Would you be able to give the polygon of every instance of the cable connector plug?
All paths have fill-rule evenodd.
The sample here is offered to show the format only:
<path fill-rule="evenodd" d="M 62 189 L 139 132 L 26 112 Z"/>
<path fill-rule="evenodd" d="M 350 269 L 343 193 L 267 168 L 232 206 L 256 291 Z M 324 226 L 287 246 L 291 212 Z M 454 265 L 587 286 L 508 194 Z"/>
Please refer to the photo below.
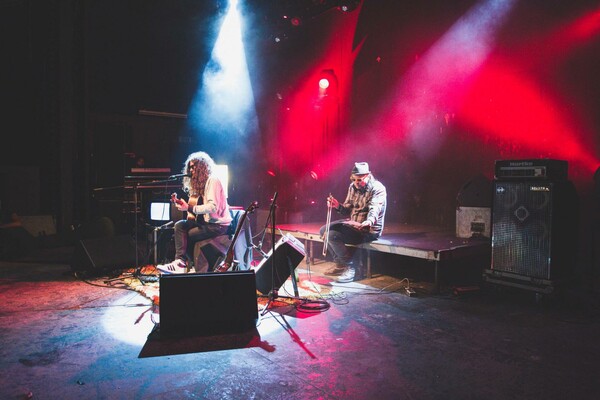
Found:
<path fill-rule="evenodd" d="M 410 297 L 412 297 L 416 296 L 416 294 L 415 290 L 409 287 L 406 287 L 405 290 L 406 294 Z"/>

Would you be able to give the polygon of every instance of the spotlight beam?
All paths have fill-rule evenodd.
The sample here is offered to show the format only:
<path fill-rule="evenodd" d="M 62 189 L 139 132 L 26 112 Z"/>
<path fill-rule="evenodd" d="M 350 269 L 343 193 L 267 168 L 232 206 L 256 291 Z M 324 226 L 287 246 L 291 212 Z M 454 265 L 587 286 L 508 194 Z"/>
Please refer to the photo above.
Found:
<path fill-rule="evenodd" d="M 241 139 L 247 139 L 258 131 L 258 127 L 254 99 L 241 33 L 241 18 L 237 6 L 237 0 L 230 0 L 229 7 L 222 23 L 209 60 L 202 74 L 201 85 L 192 104 L 188 113 L 190 130 L 201 137 L 199 141 L 206 147 L 213 147 L 220 150 L 237 142 Z"/>

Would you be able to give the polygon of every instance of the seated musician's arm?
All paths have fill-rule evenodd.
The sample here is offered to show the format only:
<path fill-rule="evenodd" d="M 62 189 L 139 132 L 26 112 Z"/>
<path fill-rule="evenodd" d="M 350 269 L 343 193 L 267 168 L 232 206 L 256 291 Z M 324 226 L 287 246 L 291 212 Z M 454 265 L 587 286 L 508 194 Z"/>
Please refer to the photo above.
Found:
<path fill-rule="evenodd" d="M 371 226 L 375 225 L 377 220 L 382 213 L 383 208 L 386 203 L 387 197 L 386 188 L 382 185 L 378 185 L 373 189 L 373 194 L 371 200 L 369 204 L 369 211 L 367 217 L 365 221 L 369 221 Z"/>

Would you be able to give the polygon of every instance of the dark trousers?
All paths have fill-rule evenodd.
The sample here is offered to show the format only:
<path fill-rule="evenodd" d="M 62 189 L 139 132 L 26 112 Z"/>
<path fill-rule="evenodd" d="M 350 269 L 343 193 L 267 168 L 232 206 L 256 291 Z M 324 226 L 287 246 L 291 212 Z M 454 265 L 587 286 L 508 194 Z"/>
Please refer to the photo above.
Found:
<path fill-rule="evenodd" d="M 175 223 L 174 230 L 175 254 L 175 259 L 188 260 L 187 250 L 189 245 L 196 242 L 226 234 L 229 226 L 209 223 L 199 223 L 194 220 L 181 220 Z"/>
<path fill-rule="evenodd" d="M 356 248 L 352 247 L 347 247 L 346 244 L 358 244 L 374 240 L 378 237 L 372 234 L 368 231 L 363 231 L 342 223 L 347 220 L 337 220 L 331 222 L 329 227 L 328 246 L 328 250 L 333 256 L 333 260 L 338 264 L 346 266 L 352 265 L 354 260 L 353 259 Z M 325 240 L 324 236 L 326 229 L 326 224 L 320 228 L 320 236 Z"/>

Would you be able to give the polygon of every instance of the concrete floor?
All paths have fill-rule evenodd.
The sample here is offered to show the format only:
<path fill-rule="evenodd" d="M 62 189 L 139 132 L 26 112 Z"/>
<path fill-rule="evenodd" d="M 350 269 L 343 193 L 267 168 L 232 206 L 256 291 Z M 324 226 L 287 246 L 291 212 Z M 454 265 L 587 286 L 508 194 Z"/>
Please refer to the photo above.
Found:
<path fill-rule="evenodd" d="M 0 314 L 0 399 L 132 399 L 136 398 L 167 399 L 563 399 L 600 399 L 600 308 L 593 295 L 572 296 L 547 304 L 535 303 L 531 294 L 503 288 L 456 296 L 447 284 L 439 295 L 430 294 L 431 282 L 426 276 L 410 278 L 418 296 L 406 296 L 402 279 L 420 266 L 416 263 L 405 270 L 398 260 L 390 268 L 375 264 L 375 278 L 347 285 L 335 285 L 323 272 L 330 264 L 322 261 L 308 271 L 304 262 L 297 267 L 302 293 L 319 294 L 331 305 L 327 311 L 310 313 L 297 311 L 292 304 L 278 303 L 260 319 L 255 332 L 169 339 L 153 338 L 151 334 L 160 314 L 148 298 L 117 283 L 108 288 L 102 276 L 87 282 L 75 279 L 68 264 L 39 261 L 0 262 L 0 290 L 3 298 Z"/>

